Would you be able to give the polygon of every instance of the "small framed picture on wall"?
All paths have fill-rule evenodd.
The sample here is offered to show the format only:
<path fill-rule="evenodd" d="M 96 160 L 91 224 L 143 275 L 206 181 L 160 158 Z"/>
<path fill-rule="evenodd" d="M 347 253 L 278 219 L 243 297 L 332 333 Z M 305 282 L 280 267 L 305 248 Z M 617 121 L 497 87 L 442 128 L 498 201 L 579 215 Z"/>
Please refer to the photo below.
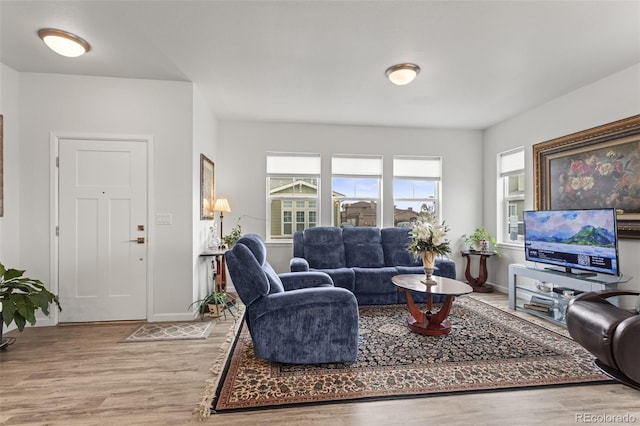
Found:
<path fill-rule="evenodd" d="M 215 198 L 214 185 L 214 163 L 203 154 L 201 154 L 200 159 L 200 200 L 201 220 L 214 220 L 214 214 L 213 210 Z"/>

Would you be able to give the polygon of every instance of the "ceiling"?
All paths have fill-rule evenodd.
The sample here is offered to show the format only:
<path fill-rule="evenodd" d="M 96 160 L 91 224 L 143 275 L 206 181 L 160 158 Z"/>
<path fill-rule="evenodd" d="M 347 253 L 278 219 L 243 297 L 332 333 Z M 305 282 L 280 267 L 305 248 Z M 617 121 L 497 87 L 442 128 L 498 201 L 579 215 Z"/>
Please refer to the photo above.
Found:
<path fill-rule="evenodd" d="M 130 78 L 191 81 L 198 87 L 219 119 L 263 120 L 293 122 L 482 129 L 640 62 L 640 1 L 212 1 L 54 1 L 0 0 L 0 62 L 20 72 L 56 73 Z M 37 37 L 38 28 L 53 27 L 76 33 L 92 44 L 92 51 L 79 58 L 65 58 L 52 53 Z M 401 62 L 414 62 L 423 69 L 415 81 L 408 86 L 395 86 L 385 79 L 385 68 Z"/>

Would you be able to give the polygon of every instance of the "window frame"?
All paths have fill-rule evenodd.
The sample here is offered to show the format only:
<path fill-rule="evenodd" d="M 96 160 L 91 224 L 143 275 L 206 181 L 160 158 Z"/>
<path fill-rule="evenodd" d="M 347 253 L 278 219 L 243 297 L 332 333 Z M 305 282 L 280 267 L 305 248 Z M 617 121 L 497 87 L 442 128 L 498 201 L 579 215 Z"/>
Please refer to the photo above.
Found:
<path fill-rule="evenodd" d="M 437 217 L 441 220 L 441 203 L 442 157 L 438 156 L 416 156 L 394 155 L 392 161 L 392 176 L 393 180 L 392 187 L 393 211 L 393 222 L 396 227 L 396 209 L 397 201 L 415 201 L 419 202 L 421 206 L 426 203 L 433 205 Z M 405 197 L 396 197 L 395 192 L 395 186 L 396 180 L 411 181 L 433 182 L 435 186 L 433 196 L 424 198 L 420 197 L 407 198 Z M 415 161 L 415 166 L 408 168 L 421 171 L 412 173 L 401 170 L 401 162 L 405 162 L 405 166 L 407 161 Z M 436 169 L 421 166 L 436 162 L 438 163 Z"/>
<path fill-rule="evenodd" d="M 310 207 L 311 202 L 315 202 L 314 210 L 316 219 L 313 226 L 317 226 L 321 215 L 321 154 L 307 153 L 280 153 L 268 152 L 266 156 L 267 167 L 266 174 L 266 226 L 267 243 L 290 243 L 298 227 L 298 211 L 304 212 L 303 230 L 308 227 L 310 214 L 312 207 Z M 315 180 L 316 193 L 307 195 L 302 194 L 294 196 L 290 194 L 280 195 L 272 195 L 271 179 L 290 179 L 294 184 L 297 180 L 304 181 L 312 181 L 308 183 L 313 185 Z M 275 161 L 276 167 L 269 168 L 270 157 L 288 157 L 288 160 L 294 160 L 298 158 L 314 158 L 317 168 L 309 172 L 303 168 L 297 167 L 289 161 L 285 167 Z M 272 203 L 278 200 L 282 201 L 279 219 L 281 234 L 273 236 L 273 230 Z M 289 201 L 292 207 L 284 209 L 284 201 Z M 304 202 L 304 206 L 300 211 L 297 206 L 297 202 Z M 285 227 L 291 226 L 291 234 L 285 233 Z M 285 213 L 290 213 L 290 221 L 285 221 Z M 291 173 L 285 172 L 290 164 Z"/>
<path fill-rule="evenodd" d="M 359 202 L 373 202 L 376 204 L 375 215 L 375 224 L 371 225 L 365 225 L 357 224 L 351 226 L 363 226 L 382 227 L 383 221 L 383 196 L 382 192 L 383 184 L 383 155 L 363 155 L 333 154 L 331 157 L 331 204 L 333 207 L 331 210 L 331 222 L 334 226 L 343 227 L 344 223 L 335 215 L 340 215 L 341 210 L 338 206 L 342 205 L 346 202 L 356 203 Z M 338 197 L 334 195 L 337 191 L 334 186 L 334 179 L 377 179 L 377 197 L 360 197 L 347 194 L 343 197 Z M 374 160 L 379 163 L 373 169 L 361 174 L 356 171 L 342 172 L 335 173 L 336 164 L 336 159 L 369 160 Z"/>
<path fill-rule="evenodd" d="M 524 235 L 519 233 L 517 241 L 510 238 L 511 225 L 510 220 L 510 211 L 514 201 L 522 202 L 524 212 L 525 192 L 525 156 L 524 146 L 499 153 L 497 157 L 498 161 L 498 189 L 499 199 L 497 217 L 498 240 L 500 244 L 507 244 L 519 246 L 524 246 Z M 520 180 L 522 180 L 522 189 L 513 194 L 510 191 L 510 178 L 518 177 L 518 187 L 520 187 Z M 513 167 L 513 161 L 510 167 L 506 168 L 503 161 L 506 157 L 516 158 L 518 165 Z M 521 224 L 523 227 L 523 221 L 518 219 L 517 225 L 519 230 Z M 516 216 L 522 215 L 522 211 L 519 211 Z M 514 157 L 515 155 L 523 157 L 521 159 Z"/>

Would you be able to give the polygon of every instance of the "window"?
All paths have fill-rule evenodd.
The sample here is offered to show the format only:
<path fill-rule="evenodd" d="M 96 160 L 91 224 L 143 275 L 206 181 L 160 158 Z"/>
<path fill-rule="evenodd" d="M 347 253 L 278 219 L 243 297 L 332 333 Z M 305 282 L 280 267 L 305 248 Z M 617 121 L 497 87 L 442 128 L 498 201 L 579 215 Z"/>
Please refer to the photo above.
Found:
<path fill-rule="evenodd" d="M 523 242 L 524 238 L 524 224 L 523 219 L 525 186 L 524 188 L 524 151 L 522 147 L 518 149 L 499 154 L 499 166 L 500 170 L 499 183 L 502 189 L 502 211 L 497 215 L 501 224 L 498 228 L 502 230 L 502 235 L 501 240 L 505 242 Z"/>
<path fill-rule="evenodd" d="M 294 231 L 302 231 L 307 228 L 317 226 L 319 199 L 320 169 L 320 156 L 315 154 L 289 154 L 269 153 L 267 157 L 267 189 L 268 239 L 274 240 L 281 239 L 292 239 Z"/>
<path fill-rule="evenodd" d="M 382 178 L 382 157 L 376 156 L 333 156 L 332 161 L 332 200 L 333 204 L 332 219 L 334 226 L 378 226 L 382 223 L 380 205 L 381 182 Z"/>
<path fill-rule="evenodd" d="M 408 157 L 394 156 L 393 161 L 393 174 L 394 226 L 406 226 L 416 218 L 423 205 L 431 206 L 438 215 L 440 210 L 439 201 L 439 182 L 441 174 L 441 159 L 437 157 Z"/>

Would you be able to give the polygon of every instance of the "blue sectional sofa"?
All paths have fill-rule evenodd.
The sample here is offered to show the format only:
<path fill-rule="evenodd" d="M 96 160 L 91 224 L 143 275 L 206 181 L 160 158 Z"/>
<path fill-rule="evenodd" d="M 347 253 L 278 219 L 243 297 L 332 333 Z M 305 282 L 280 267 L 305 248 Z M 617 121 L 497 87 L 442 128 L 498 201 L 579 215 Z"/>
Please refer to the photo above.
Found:
<path fill-rule="evenodd" d="M 425 274 L 420 258 L 416 259 L 407 249 L 411 239 L 410 229 L 403 228 L 349 227 L 345 228 L 331 227 L 313 227 L 294 234 L 293 241 L 293 257 L 290 262 L 291 272 L 316 271 L 324 272 L 331 276 L 335 286 L 347 289 L 354 293 L 359 305 L 374 305 L 404 303 L 406 299 L 404 292 L 399 292 L 397 288 L 391 281 L 392 276 L 400 274 Z M 456 279 L 455 261 L 439 257 L 436 261 L 434 275 Z M 426 293 L 413 292 L 412 296 L 415 302 L 426 302 Z M 434 297 L 434 302 L 442 301 Z"/>

